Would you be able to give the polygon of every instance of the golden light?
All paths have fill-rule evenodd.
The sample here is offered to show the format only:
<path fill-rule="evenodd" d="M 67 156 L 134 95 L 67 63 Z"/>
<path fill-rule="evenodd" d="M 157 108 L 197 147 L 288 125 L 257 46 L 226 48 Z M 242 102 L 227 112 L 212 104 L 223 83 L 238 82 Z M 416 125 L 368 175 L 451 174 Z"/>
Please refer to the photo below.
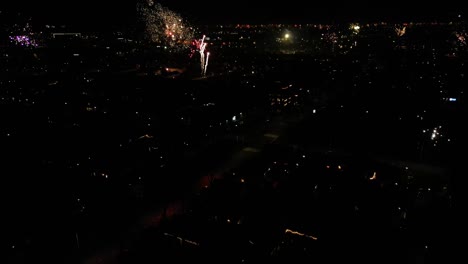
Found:
<path fill-rule="evenodd" d="M 284 36 L 285 39 L 289 39 L 291 37 L 289 33 L 286 33 Z"/>
<path fill-rule="evenodd" d="M 398 28 L 395 28 L 395 31 L 398 37 L 401 37 L 405 35 L 406 33 L 406 28 L 405 26 L 401 28 L 396 27 Z"/>
<path fill-rule="evenodd" d="M 360 28 L 359 24 L 353 23 L 350 25 L 350 29 L 352 30 L 354 34 L 358 34 L 360 32 L 361 26 Z"/>
<path fill-rule="evenodd" d="M 285 233 L 287 233 L 300 236 L 312 239 L 313 240 L 318 240 L 318 238 L 314 236 L 309 235 L 295 231 L 288 229 L 287 230 L 286 228 Z"/>

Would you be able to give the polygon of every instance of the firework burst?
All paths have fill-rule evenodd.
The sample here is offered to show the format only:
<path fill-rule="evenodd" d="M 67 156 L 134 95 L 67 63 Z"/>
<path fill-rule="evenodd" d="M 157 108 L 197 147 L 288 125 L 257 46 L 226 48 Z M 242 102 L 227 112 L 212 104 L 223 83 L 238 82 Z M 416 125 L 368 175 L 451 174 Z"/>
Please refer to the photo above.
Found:
<path fill-rule="evenodd" d="M 14 34 L 10 36 L 9 37 L 10 42 L 18 46 L 32 48 L 38 47 L 38 35 L 34 34 L 30 24 L 26 23 L 24 27 L 14 30 Z"/>
<path fill-rule="evenodd" d="M 406 33 L 406 28 L 405 26 L 403 27 L 395 27 L 395 32 L 399 38 L 400 37 L 401 37 L 405 35 Z"/>
<path fill-rule="evenodd" d="M 34 39 L 29 36 L 25 35 L 17 35 L 15 36 L 10 36 L 9 38 L 11 42 L 18 46 L 25 47 L 37 47 L 38 45 Z"/>
<path fill-rule="evenodd" d="M 158 3 L 155 3 L 151 0 L 147 0 L 146 2 L 138 4 L 137 9 L 145 25 L 146 35 L 151 42 L 161 44 L 173 49 L 185 49 L 189 47 L 193 38 L 193 30 L 184 20 L 179 14 L 164 7 Z"/>

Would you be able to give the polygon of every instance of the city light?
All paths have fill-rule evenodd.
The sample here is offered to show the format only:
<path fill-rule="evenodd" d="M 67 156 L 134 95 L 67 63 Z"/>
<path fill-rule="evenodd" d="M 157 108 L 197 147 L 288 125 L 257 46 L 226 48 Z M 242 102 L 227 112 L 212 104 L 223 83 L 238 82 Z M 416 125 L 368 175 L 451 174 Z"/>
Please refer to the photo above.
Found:
<path fill-rule="evenodd" d="M 318 257 L 332 257 L 335 262 L 347 262 L 347 254 L 329 255 L 351 246 L 346 243 L 328 243 L 350 234 L 348 229 L 364 234 L 349 248 L 353 258 L 367 260 L 368 244 L 383 245 L 387 240 L 398 246 L 383 249 L 399 257 L 418 257 L 426 244 L 427 253 L 437 252 L 442 237 L 432 235 L 428 241 L 426 234 L 443 234 L 446 224 L 452 222 L 453 195 L 450 182 L 453 166 L 463 167 L 457 160 L 461 143 L 463 120 L 460 110 L 464 107 L 467 59 L 466 30 L 460 22 L 446 23 L 393 22 L 322 24 L 210 24 L 197 29 L 191 27 L 180 15 L 159 5 L 157 0 L 139 0 L 137 21 L 119 29 L 78 33 L 73 33 L 83 20 L 69 26 L 45 27 L 39 23 L 28 31 L 16 21 L 6 21 L 1 52 L 0 103 L 6 117 L 0 128 L 5 171 L 14 171 L 6 179 L 8 196 L 33 201 L 42 193 L 50 193 L 60 206 L 40 202 L 12 204 L 4 214 L 16 217 L 6 237 L 10 252 L 7 258 L 30 259 L 29 254 L 42 250 L 41 232 L 23 229 L 23 218 L 40 206 L 46 220 L 70 211 L 70 233 L 76 237 L 52 253 L 67 262 L 66 252 L 80 252 L 88 249 L 88 237 L 101 241 L 91 257 L 108 264 L 107 255 L 133 263 L 142 255 L 157 259 L 180 253 L 182 258 L 196 262 L 211 254 L 208 260 L 248 262 L 280 262 L 298 253 L 310 264 L 317 258 L 317 246 L 325 252 Z M 205 10 L 205 3 L 166 3 L 199 20 L 220 17 Z M 72 186 L 55 186 L 31 173 L 36 171 L 71 182 Z M 448 213 L 435 217 L 425 217 L 432 208 Z M 49 230 L 51 241 L 61 236 L 59 227 Z M 110 231 L 119 234 L 118 241 L 108 237 Z M 202 245 L 203 254 L 189 250 Z M 407 234 L 417 243 L 408 247 Z M 393 230 L 404 235 L 396 237 L 385 230 Z M 216 252 L 221 244 L 230 252 Z M 287 12 L 289 16 L 297 16 L 305 12 Z M 27 214 L 14 215 L 19 207 Z M 349 16 L 357 22 L 365 19 Z M 238 12 L 241 21 L 245 12 Z"/>

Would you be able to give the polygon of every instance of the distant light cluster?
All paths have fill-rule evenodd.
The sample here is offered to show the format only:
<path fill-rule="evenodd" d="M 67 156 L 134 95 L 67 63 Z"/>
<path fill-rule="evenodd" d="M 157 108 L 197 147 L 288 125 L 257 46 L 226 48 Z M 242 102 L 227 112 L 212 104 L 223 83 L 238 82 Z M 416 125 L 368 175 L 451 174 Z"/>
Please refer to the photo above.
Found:
<path fill-rule="evenodd" d="M 11 36 L 9 37 L 10 41 L 16 45 L 26 47 L 36 47 L 38 46 L 35 40 L 30 37 L 31 36 L 23 35 L 19 35 L 15 36 Z"/>
<path fill-rule="evenodd" d="M 137 7 L 139 13 L 143 21 L 144 21 L 148 38 L 152 42 L 162 44 L 172 49 L 186 49 L 191 45 L 194 35 L 193 28 L 185 24 L 183 18 L 178 14 L 164 7 L 160 4 L 156 3 L 152 0 L 147 0 L 147 3 L 140 3 Z"/>
<path fill-rule="evenodd" d="M 455 34 L 457 38 L 457 41 L 461 44 L 459 45 L 466 46 L 467 42 L 466 43 L 467 35 L 465 32 L 456 32 Z"/>
<path fill-rule="evenodd" d="M 338 42 L 338 35 L 334 32 L 328 32 L 323 34 L 323 39 L 327 42 L 331 44 L 334 44 Z"/>

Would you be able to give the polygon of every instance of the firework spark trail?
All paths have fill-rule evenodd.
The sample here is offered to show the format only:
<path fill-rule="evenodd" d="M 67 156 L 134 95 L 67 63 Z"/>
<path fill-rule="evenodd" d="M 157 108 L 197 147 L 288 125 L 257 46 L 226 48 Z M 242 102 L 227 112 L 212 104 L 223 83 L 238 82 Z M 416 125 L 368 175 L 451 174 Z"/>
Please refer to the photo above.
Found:
<path fill-rule="evenodd" d="M 208 67 L 208 63 L 210 55 L 210 51 L 209 53 L 208 51 L 206 59 L 206 63 L 204 67 L 204 70 L 203 75 L 206 75 L 207 67 Z"/>
<path fill-rule="evenodd" d="M 205 60 L 205 52 L 207 45 L 207 44 L 205 41 L 206 36 L 204 34 L 201 40 L 194 40 L 194 44 L 196 47 L 196 48 L 200 54 L 200 62 L 201 72 L 203 75 L 206 74 L 207 60 Z M 208 54 L 209 56 L 209 53 Z"/>
<path fill-rule="evenodd" d="M 200 56 L 200 61 L 202 75 L 204 73 L 205 61 L 205 57 L 204 53 L 201 53 L 200 51 L 201 58 Z"/>
<path fill-rule="evenodd" d="M 206 45 L 207 45 L 204 41 L 206 36 L 204 34 L 203 37 L 201 41 L 201 44 L 199 50 L 201 58 L 201 65 L 202 73 L 206 72 L 205 71 L 205 53 Z"/>

